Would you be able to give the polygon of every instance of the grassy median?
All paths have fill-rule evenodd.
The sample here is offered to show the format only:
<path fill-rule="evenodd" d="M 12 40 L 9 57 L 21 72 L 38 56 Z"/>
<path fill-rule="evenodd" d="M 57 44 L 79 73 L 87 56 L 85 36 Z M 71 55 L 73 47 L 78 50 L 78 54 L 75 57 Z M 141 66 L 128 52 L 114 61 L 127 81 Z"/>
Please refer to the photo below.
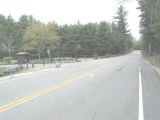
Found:
<path fill-rule="evenodd" d="M 0 67 L 0 73 L 2 73 L 6 71 L 8 69 L 5 67 Z"/>

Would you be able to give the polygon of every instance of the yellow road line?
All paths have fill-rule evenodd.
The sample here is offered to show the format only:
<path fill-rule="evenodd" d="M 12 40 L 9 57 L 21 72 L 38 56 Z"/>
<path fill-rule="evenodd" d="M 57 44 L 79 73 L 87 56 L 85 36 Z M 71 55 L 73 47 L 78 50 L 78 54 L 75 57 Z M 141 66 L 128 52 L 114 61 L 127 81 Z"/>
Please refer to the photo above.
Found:
<path fill-rule="evenodd" d="M 58 89 L 62 88 L 74 82 L 86 77 L 90 74 L 92 73 L 92 74 L 97 72 L 101 70 L 101 69 L 105 67 L 99 67 L 101 68 L 97 68 L 97 69 L 90 72 L 86 73 L 82 75 L 80 75 L 71 79 L 65 81 L 55 86 L 50 87 L 41 91 L 34 93 L 26 97 L 24 97 L 8 104 L 1 106 L 0 107 L 0 112 L 3 112 L 11 109 L 17 106 L 25 103 L 39 97 L 54 91 Z"/>

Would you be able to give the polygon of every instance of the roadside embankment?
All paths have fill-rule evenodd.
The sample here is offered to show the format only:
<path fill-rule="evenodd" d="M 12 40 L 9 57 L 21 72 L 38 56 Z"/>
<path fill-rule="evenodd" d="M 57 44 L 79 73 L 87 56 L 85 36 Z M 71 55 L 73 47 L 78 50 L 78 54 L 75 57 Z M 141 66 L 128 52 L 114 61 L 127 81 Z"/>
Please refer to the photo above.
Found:
<path fill-rule="evenodd" d="M 148 65 L 149 63 L 156 72 L 156 74 L 157 72 L 160 77 L 160 54 L 159 56 L 155 56 L 143 55 L 143 57 L 148 61 Z"/>

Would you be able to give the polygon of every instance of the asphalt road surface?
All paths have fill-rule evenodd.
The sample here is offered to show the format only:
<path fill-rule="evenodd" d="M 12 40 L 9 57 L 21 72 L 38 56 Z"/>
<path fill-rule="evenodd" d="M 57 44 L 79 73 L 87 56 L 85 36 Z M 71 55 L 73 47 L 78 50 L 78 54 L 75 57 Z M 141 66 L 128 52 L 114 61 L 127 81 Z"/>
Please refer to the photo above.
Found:
<path fill-rule="evenodd" d="M 136 51 L 130 54 L 122 56 L 105 59 L 87 61 L 76 63 L 61 68 L 46 70 L 48 71 L 39 72 L 32 74 L 27 74 L 23 76 L 13 77 L 0 80 L 0 120 L 160 120 L 160 80 L 158 74 L 156 74 L 152 68 L 142 57 L 139 51 Z"/>

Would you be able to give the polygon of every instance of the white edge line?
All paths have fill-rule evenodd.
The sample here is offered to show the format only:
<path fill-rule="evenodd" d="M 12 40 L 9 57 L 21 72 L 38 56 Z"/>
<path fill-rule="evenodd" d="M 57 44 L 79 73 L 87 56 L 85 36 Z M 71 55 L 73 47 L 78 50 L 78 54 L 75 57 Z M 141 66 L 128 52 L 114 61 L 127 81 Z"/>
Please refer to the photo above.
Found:
<path fill-rule="evenodd" d="M 138 120 L 144 120 L 144 116 L 143 105 L 143 98 L 142 85 L 142 80 L 141 71 L 141 67 L 139 67 L 139 113 Z"/>

